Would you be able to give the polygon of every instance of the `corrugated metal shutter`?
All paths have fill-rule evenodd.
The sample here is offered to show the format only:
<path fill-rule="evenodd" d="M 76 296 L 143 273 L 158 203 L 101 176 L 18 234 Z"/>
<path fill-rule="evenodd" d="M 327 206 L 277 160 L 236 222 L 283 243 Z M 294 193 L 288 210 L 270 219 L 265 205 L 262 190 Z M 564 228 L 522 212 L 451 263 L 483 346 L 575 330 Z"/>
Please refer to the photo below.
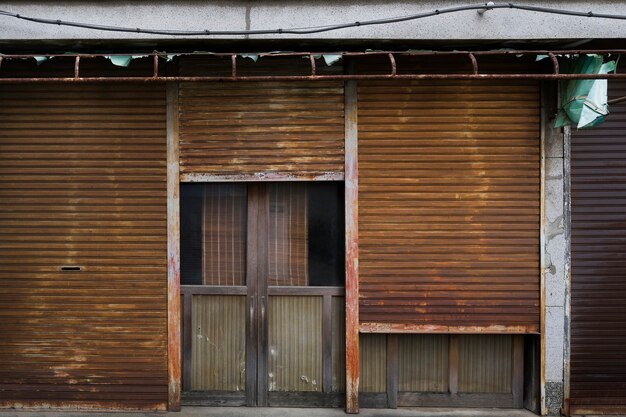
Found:
<path fill-rule="evenodd" d="M 211 181 L 222 178 L 247 180 L 260 178 L 271 179 L 284 179 L 288 177 L 342 179 L 344 168 L 344 106 L 343 85 L 342 81 L 290 82 L 268 82 L 181 83 L 179 91 L 180 129 L 180 164 L 181 180 L 202 180 Z M 275 75 L 310 75 L 310 61 L 302 58 L 260 57 L 257 62 L 239 57 L 237 61 L 237 74 L 244 76 Z M 231 76 L 230 59 L 185 57 L 180 60 L 180 74 L 187 76 L 205 74 Z M 321 58 L 317 60 L 317 74 L 334 74 L 344 72 L 341 65 L 326 66 Z"/>
<path fill-rule="evenodd" d="M 336 173 L 343 174 L 344 164 L 343 158 L 344 150 L 343 87 L 341 82 L 318 82 L 216 83 L 180 83 L 180 168 L 183 181 L 191 174 L 208 174 L 212 176 L 223 176 L 242 177 L 257 174 L 285 174 L 313 177 Z"/>
<path fill-rule="evenodd" d="M 142 85 L 40 85 L 3 85 L 0 89 L 0 279 L 0 406 L 164 409 L 167 401 L 167 315 L 165 90 L 161 87 Z M 82 266 L 82 271 L 61 271 L 62 266 Z"/>
<path fill-rule="evenodd" d="M 571 289 L 571 370 L 570 401 L 572 413 L 583 414 L 609 413 L 626 414 L 626 282 L 624 278 L 626 237 L 626 102 L 610 106 L 611 113 L 603 124 L 596 128 L 572 132 L 571 157 L 571 252 L 572 266 Z M 609 91 L 611 98 L 626 96 L 626 81 L 609 81 Z"/>
<path fill-rule="evenodd" d="M 361 82 L 358 89 L 359 161 L 359 228 L 360 318 L 362 331 L 475 331 L 479 328 L 507 332 L 538 332 L 540 319 L 539 264 L 540 190 L 540 95 L 538 83 L 522 81 L 469 82 L 447 80 L 423 82 Z"/>

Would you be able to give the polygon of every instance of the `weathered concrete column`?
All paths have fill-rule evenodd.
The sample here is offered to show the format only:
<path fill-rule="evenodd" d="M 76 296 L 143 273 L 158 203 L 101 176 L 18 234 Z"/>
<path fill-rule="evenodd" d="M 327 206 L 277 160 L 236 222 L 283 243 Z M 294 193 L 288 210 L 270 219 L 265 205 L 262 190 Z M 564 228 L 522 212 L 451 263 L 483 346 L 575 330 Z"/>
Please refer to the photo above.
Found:
<path fill-rule="evenodd" d="M 552 104 L 556 98 L 553 94 L 544 98 L 544 133 L 545 178 L 544 201 L 544 230 L 545 244 L 544 251 L 545 273 L 545 355 L 544 359 L 545 369 L 545 407 L 543 411 L 550 415 L 560 415 L 563 399 L 564 373 L 564 325 L 565 303 L 565 266 L 566 244 L 564 234 L 564 138 L 562 130 L 552 128 L 551 112 L 556 107 Z M 544 94 L 549 95 L 553 89 L 544 89 Z"/>

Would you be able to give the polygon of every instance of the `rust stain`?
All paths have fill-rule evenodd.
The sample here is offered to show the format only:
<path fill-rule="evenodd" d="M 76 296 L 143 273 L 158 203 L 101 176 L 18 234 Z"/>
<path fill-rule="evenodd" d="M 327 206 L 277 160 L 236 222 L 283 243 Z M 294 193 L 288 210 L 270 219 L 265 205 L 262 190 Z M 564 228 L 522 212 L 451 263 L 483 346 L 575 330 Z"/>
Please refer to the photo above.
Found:
<path fill-rule="evenodd" d="M 179 163 L 178 116 L 178 86 L 170 83 L 167 88 L 167 234 L 168 268 L 168 377 L 168 411 L 180 411 L 181 389 L 181 353 L 180 348 L 181 344 L 180 319 L 181 315 L 180 294 L 180 232 Z"/>
<path fill-rule="evenodd" d="M 240 182 L 281 181 L 340 181 L 344 180 L 344 173 L 342 172 L 303 173 L 299 172 L 258 172 L 251 174 L 224 174 L 224 175 L 205 173 L 181 173 L 180 178 L 181 182 Z"/>
<path fill-rule="evenodd" d="M 539 327 L 536 325 L 527 326 L 521 325 L 517 326 L 513 325 L 464 326 L 458 325 L 437 325 L 401 323 L 388 323 L 362 322 L 360 325 L 360 332 L 367 333 L 448 333 L 471 334 L 539 334 Z"/>
<path fill-rule="evenodd" d="M 358 186 L 357 129 L 356 125 L 357 119 L 356 82 L 347 82 L 345 88 L 345 203 L 346 217 L 345 221 L 346 233 L 346 286 L 345 290 L 346 318 L 346 413 L 358 413 L 359 409 L 358 399 L 359 381 L 359 274 L 358 217 Z"/>

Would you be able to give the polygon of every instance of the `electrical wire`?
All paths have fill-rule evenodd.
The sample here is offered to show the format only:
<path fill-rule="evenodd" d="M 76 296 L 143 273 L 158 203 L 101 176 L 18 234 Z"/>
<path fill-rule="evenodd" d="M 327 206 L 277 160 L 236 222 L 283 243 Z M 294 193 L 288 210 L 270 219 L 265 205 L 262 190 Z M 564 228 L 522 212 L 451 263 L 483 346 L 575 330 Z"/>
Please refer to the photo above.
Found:
<path fill-rule="evenodd" d="M 490 2 L 486 4 L 468 5 L 447 8 L 416 14 L 379 19 L 337 24 L 322 26 L 279 29 L 239 30 L 197 30 L 193 31 L 185 30 L 169 30 L 134 28 L 91 24 L 87 23 L 66 21 L 58 19 L 51 19 L 32 17 L 6 11 L 0 10 L 0 15 L 11 17 L 36 23 L 74 27 L 101 31 L 176 36 L 222 36 L 284 34 L 306 35 L 327 32 L 356 27 L 391 24 L 416 20 L 446 14 L 475 10 L 510 9 L 578 17 L 597 18 L 619 20 L 626 20 L 626 15 L 586 12 L 510 3 L 494 3 Z"/>

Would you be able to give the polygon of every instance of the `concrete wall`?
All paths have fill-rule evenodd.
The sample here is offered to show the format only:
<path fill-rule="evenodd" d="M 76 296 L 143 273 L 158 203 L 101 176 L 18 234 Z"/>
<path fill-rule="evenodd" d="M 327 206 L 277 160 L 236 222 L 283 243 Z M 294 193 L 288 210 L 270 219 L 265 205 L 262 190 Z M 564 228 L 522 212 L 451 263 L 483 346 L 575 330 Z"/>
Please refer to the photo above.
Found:
<path fill-rule="evenodd" d="M 545 165 L 545 209 L 544 226 L 545 246 L 544 250 L 545 268 L 545 405 L 549 415 L 560 415 L 563 399 L 564 368 L 565 284 L 566 243 L 564 233 L 564 145 L 562 129 L 551 128 L 552 121 L 546 119 L 544 123 Z M 555 108 L 551 105 L 546 105 L 547 109 Z M 543 102 L 549 101 L 556 97 L 553 96 Z"/>
<path fill-rule="evenodd" d="M 0 9 L 31 16 L 101 24 L 162 29 L 215 30 L 237 30 L 326 25 L 333 23 L 359 21 L 411 14 L 460 5 L 480 3 L 477 1 L 438 1 L 432 2 L 352 0 L 300 2 L 296 0 L 280 1 L 204 1 L 192 0 L 170 1 L 157 0 L 149 1 L 86 1 L 17 1 L 0 2 Z M 626 34 L 626 21 L 561 16 L 524 11 L 503 9 L 490 11 L 480 17 L 475 10 L 433 17 L 418 21 L 348 29 L 306 36 L 284 35 L 254 36 L 255 39 L 287 39 L 291 38 L 310 39 L 358 39 L 493 40 L 619 38 Z M 0 40 L 125 39 L 158 39 L 164 36 L 143 35 L 92 31 L 84 29 L 44 25 L 0 16 Z M 522 4 L 527 4 L 585 11 L 626 14 L 626 2 L 613 0 L 605 1 L 558 1 L 546 2 L 526 0 Z M 244 39 L 239 36 L 232 39 Z"/>

